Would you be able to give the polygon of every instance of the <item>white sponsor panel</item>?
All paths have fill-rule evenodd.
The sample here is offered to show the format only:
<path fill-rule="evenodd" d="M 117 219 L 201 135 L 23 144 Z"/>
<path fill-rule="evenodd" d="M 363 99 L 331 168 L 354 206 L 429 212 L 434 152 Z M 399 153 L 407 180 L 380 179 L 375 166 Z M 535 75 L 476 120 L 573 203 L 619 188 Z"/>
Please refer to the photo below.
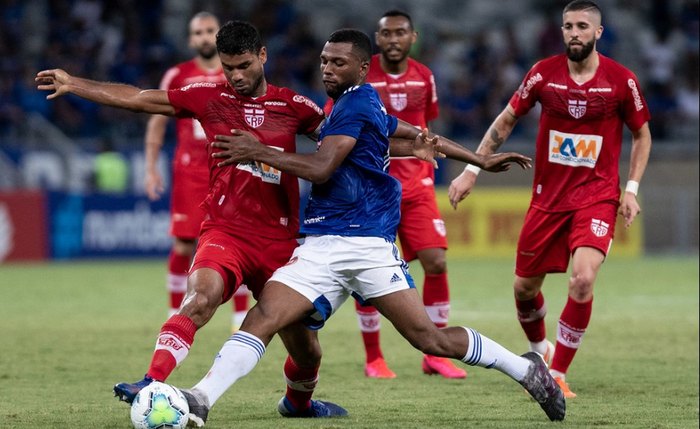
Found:
<path fill-rule="evenodd" d="M 562 133 L 556 130 L 550 130 L 549 137 L 549 162 L 559 164 L 575 167 L 581 167 L 594 168 L 601 150 L 603 143 L 603 136 L 595 135 Z"/>

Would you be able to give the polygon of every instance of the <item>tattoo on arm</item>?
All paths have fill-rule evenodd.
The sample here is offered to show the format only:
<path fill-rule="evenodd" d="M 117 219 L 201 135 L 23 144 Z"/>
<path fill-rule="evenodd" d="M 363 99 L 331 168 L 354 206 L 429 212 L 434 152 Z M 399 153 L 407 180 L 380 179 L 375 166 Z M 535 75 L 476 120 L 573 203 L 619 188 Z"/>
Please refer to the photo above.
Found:
<path fill-rule="evenodd" d="M 495 153 L 505 141 L 505 138 L 499 136 L 498 131 L 494 128 L 492 128 L 490 134 L 490 139 L 486 143 L 487 148 L 491 150 L 491 152 Z"/>

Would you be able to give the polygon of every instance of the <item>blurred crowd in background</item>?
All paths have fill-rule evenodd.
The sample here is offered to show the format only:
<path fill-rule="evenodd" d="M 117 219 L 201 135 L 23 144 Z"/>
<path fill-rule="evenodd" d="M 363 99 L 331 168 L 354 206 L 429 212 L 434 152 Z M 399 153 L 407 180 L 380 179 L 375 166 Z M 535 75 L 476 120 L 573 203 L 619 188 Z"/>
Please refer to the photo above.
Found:
<path fill-rule="evenodd" d="M 0 0 L 0 139 L 4 148 L 23 144 L 33 115 L 40 115 L 69 138 L 97 151 L 106 141 L 124 150 L 141 148 L 147 116 L 97 105 L 71 96 L 47 102 L 46 93 L 37 91 L 33 78 L 38 70 L 61 67 L 70 73 L 95 79 L 127 83 L 144 88 L 156 88 L 165 69 L 194 55 L 187 48 L 187 22 L 193 14 L 204 9 L 217 15 L 222 22 L 232 19 L 250 20 L 258 27 L 268 48 L 267 78 L 274 85 L 291 87 L 322 105 L 326 99 L 320 80 L 318 55 L 325 40 L 333 29 L 350 26 L 360 28 L 372 36 L 378 19 L 385 10 L 398 7 L 412 14 L 420 39 L 412 56 L 429 66 L 436 76 L 442 114 L 433 129 L 461 141 L 477 143 L 494 117 L 501 111 L 529 68 L 537 59 L 563 52 L 561 33 L 561 10 L 567 1 L 521 0 L 492 1 L 470 0 L 414 0 L 369 2 L 293 0 L 186 1 L 182 0 Z M 598 50 L 632 69 L 638 75 L 652 113 L 651 127 L 655 144 L 669 141 L 698 145 L 698 76 L 699 20 L 698 0 L 601 1 L 605 31 Z M 515 131 L 520 138 L 531 138 L 537 129 L 525 120 Z"/>

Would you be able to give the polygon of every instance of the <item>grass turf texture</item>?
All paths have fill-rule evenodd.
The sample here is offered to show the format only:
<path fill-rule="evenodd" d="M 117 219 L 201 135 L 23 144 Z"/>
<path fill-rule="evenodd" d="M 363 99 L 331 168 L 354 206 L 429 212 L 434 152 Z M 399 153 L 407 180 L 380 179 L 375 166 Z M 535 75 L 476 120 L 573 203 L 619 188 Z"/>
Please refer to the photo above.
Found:
<path fill-rule="evenodd" d="M 156 335 L 166 315 L 165 261 L 130 261 L 0 265 L 0 428 L 130 428 L 129 408 L 111 395 L 114 382 L 139 380 L 148 366 Z M 569 401 L 566 421 L 558 425 L 575 428 L 698 428 L 698 257 L 627 260 L 612 257 L 604 264 L 596 288 L 593 316 L 581 349 L 569 372 L 568 381 L 579 397 Z M 285 391 L 281 371 L 285 354 L 279 340 L 275 338 L 257 368 L 228 391 L 211 411 L 207 428 L 437 428 L 460 427 L 491 428 L 542 428 L 554 425 L 516 383 L 497 371 L 465 366 L 469 373 L 467 380 L 448 380 L 420 373 L 421 354 L 406 343 L 384 319 L 381 341 L 387 361 L 399 377 L 393 380 L 373 380 L 363 377 L 364 355 L 352 303 L 348 301 L 319 334 L 325 354 L 315 398 L 335 401 L 350 410 L 349 418 L 326 420 L 285 420 L 276 413 L 276 403 Z M 451 324 L 471 326 L 519 354 L 527 350 L 525 339 L 515 318 L 512 291 L 512 263 L 508 261 L 450 259 L 448 263 L 452 298 Z M 190 387 L 205 373 L 222 343 L 230 334 L 231 305 L 227 303 L 198 335 L 187 361 L 167 380 L 176 386 Z M 548 326 L 549 338 L 554 341 L 555 324 L 565 299 L 567 275 L 549 275 L 543 290 L 549 306 Z M 411 265 L 417 284 L 422 285 L 420 267 Z"/>

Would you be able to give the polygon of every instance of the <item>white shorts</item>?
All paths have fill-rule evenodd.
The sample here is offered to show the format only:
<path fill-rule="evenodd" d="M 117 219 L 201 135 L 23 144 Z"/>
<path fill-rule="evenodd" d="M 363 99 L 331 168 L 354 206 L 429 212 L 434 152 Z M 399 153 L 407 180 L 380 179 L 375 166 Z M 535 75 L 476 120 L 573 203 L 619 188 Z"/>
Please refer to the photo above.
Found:
<path fill-rule="evenodd" d="M 316 312 L 306 323 L 309 328 L 320 329 L 324 323 L 344 302 L 351 295 L 361 302 L 398 291 L 415 287 L 413 280 L 408 272 L 408 266 L 400 257 L 399 251 L 395 244 L 378 237 L 350 237 L 330 235 L 307 237 L 302 245 L 296 248 L 289 262 L 275 271 L 269 281 L 281 282 L 303 295 L 313 303 Z"/>

